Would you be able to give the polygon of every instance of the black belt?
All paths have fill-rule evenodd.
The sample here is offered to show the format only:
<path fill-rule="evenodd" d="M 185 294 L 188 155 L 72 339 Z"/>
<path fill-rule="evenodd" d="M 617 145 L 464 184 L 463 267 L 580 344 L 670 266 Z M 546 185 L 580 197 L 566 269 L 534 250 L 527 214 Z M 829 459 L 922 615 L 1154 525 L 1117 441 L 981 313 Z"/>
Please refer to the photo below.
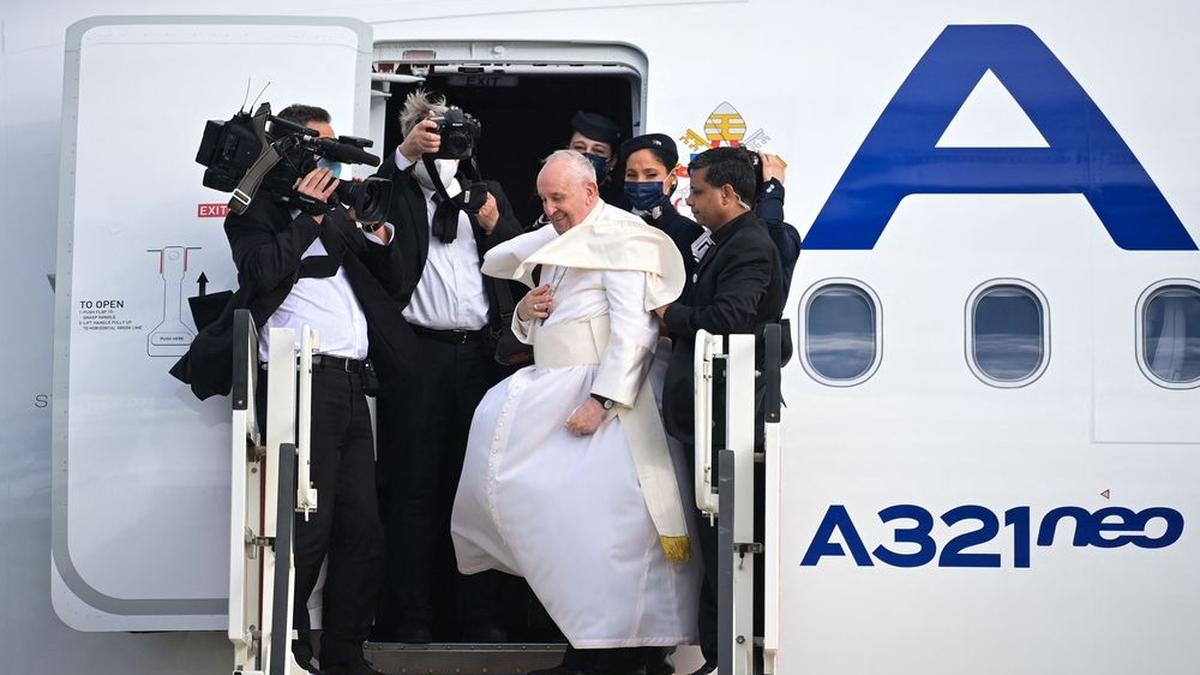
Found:
<path fill-rule="evenodd" d="M 313 369 L 336 370 L 354 374 L 360 374 L 373 368 L 369 360 L 357 360 L 330 355 L 318 354 L 314 354 L 312 358 Z"/>
<path fill-rule="evenodd" d="M 314 370 L 330 370 L 341 371 L 353 374 L 360 374 L 367 371 L 371 371 L 373 367 L 369 360 L 356 360 L 332 355 L 314 354 L 312 358 L 312 365 Z M 261 369 L 267 370 L 267 362 L 261 362 Z"/>
<path fill-rule="evenodd" d="M 431 329 L 413 324 L 412 327 L 415 333 L 420 336 L 451 344 L 462 345 L 471 341 L 484 339 L 485 330 L 462 330 L 458 329 L 448 330 L 441 330 Z"/>

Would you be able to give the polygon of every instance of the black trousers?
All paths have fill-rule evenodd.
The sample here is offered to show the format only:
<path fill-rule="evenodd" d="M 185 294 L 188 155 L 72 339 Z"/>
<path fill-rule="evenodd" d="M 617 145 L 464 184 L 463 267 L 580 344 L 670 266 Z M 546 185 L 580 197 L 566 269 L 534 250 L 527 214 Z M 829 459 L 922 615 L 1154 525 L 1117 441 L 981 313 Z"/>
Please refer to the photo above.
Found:
<path fill-rule="evenodd" d="M 713 524 L 705 514 L 697 513 L 696 524 L 704 571 L 699 601 L 698 626 L 699 643 L 706 662 L 718 664 L 719 644 L 719 519 Z M 755 464 L 753 477 L 755 518 L 754 541 L 764 542 L 765 530 L 765 465 Z M 760 558 L 754 568 L 754 581 L 756 593 L 760 593 L 764 586 L 764 563 Z M 756 635 L 761 635 L 763 626 L 763 604 L 760 596 L 754 610 L 754 627 Z M 694 447 L 685 446 L 689 464 L 694 460 Z M 718 457 L 714 456 L 713 467 L 719 466 Z M 761 442 L 756 447 L 761 450 Z"/>
<path fill-rule="evenodd" d="M 699 599 L 698 628 L 699 643 L 706 662 L 714 664 L 718 662 L 719 581 L 718 572 L 718 528 L 707 516 L 698 512 L 695 520 L 697 527 L 697 536 L 704 567 L 703 580 Z M 685 447 L 688 458 L 694 457 L 693 447 Z"/>
<path fill-rule="evenodd" d="M 323 668 L 352 662 L 362 657 L 362 646 L 370 629 L 383 561 L 383 534 L 375 492 L 375 461 L 372 428 L 361 376 L 332 368 L 313 367 L 310 455 L 310 479 L 318 493 L 318 509 L 307 519 L 297 513 L 294 538 L 295 608 L 294 626 L 301 640 L 308 640 L 310 621 L 306 606 L 316 584 L 323 561 L 329 559 L 324 587 L 320 660 Z M 260 427 L 265 430 L 266 376 L 260 377 L 256 401 Z"/>
<path fill-rule="evenodd" d="M 496 623 L 499 573 L 489 572 L 468 576 L 458 574 L 450 533 L 450 517 L 462 468 L 471 420 L 476 408 L 486 391 L 500 379 L 500 372 L 482 335 L 475 335 L 457 344 L 419 333 L 415 336 L 419 352 L 412 366 L 412 377 L 380 392 L 379 413 L 381 477 L 380 498 L 383 508 L 387 545 L 384 604 L 391 604 L 392 620 L 399 628 L 441 629 L 439 639 L 460 639 L 464 630 Z"/>
<path fill-rule="evenodd" d="M 698 628 L 699 643 L 706 662 L 716 665 L 719 655 L 719 520 L 715 522 L 697 511 L 697 535 L 704 567 L 704 572 L 699 601 Z M 723 369 L 714 376 L 712 401 L 714 425 L 713 429 L 714 447 L 711 461 L 714 471 L 719 471 L 720 462 L 718 448 L 724 444 L 725 427 L 725 381 Z M 756 463 L 754 470 L 755 541 L 762 542 L 765 529 L 765 467 Z M 764 410 L 765 390 L 761 378 L 756 380 L 754 437 L 756 450 L 763 450 L 765 442 Z M 691 439 L 680 439 L 684 445 L 684 453 L 691 477 L 695 475 L 695 449 Z M 756 634 L 761 634 L 762 620 L 762 602 L 755 606 L 755 622 Z M 755 583 L 757 589 L 762 589 L 764 564 L 755 565 Z"/>
<path fill-rule="evenodd" d="M 601 673 L 605 675 L 665 675 L 675 672 L 667 659 L 674 648 L 658 647 L 639 647 L 596 649 L 576 649 L 568 645 L 564 656 L 563 665 L 569 668 L 590 673 Z"/>

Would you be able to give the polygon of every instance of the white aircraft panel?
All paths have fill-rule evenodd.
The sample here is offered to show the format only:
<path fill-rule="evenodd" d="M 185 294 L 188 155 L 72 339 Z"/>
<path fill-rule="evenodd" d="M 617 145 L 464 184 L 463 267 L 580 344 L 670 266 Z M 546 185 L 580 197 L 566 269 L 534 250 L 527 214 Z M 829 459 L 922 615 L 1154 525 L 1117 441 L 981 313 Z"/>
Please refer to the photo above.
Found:
<path fill-rule="evenodd" d="M 1016 2 L 959 6 L 950 18 L 941 5 L 868 3 L 851 8 L 822 6 L 794 35 L 812 68 L 798 70 L 793 81 L 811 102 L 791 144 L 806 150 L 789 175 L 788 212 L 809 235 L 792 283 L 791 318 L 804 331 L 803 294 L 825 280 L 857 279 L 878 297 L 882 329 L 878 367 L 853 387 L 826 386 L 798 363 L 785 368 L 782 467 L 780 637 L 777 673 L 866 673 L 1191 673 L 1200 656 L 1193 639 L 1200 592 L 1192 567 L 1200 550 L 1189 532 L 1200 506 L 1191 478 L 1200 467 L 1198 389 L 1169 389 L 1153 384 L 1137 365 L 1134 318 L 1139 296 L 1159 280 L 1200 276 L 1195 190 L 1197 139 L 1187 118 L 1200 108 L 1193 90 L 1180 89 L 1195 50 L 1173 36 L 1200 19 L 1190 6 L 1174 5 L 1143 24 L 1113 6 Z M 1063 148 L 1073 129 L 1038 129 L 1049 149 L 1012 141 L 998 99 L 968 111 L 978 80 L 954 80 L 954 73 L 986 41 L 976 40 L 931 60 L 936 77 L 912 88 L 900 113 L 919 112 L 892 129 L 875 126 L 922 58 L 949 25 L 1009 27 L 980 39 L 1038 38 L 1101 112 L 1182 224 L 1169 247 L 1147 231 L 1164 220 L 1160 213 L 1137 211 L 1137 226 L 1121 232 L 1121 213 L 1099 212 L 1080 190 L 1038 187 L 1067 181 L 1040 167 L 1064 158 L 1014 154 L 1007 168 L 976 148 L 1032 153 Z M 1033 380 L 1011 388 L 986 382 L 969 366 L 969 298 L 983 283 L 1015 279 L 1032 285 L 1044 299 L 1049 340 L 1046 367 Z M 1107 135 L 1087 126 L 1070 179 L 1096 192 L 1092 200 L 1116 199 L 1145 184 Z M 1035 125 L 1049 118 L 1044 102 L 1063 92 L 1054 64 L 1037 51 L 1022 68 L 1000 67 L 994 72 Z M 847 194 L 847 217 L 836 232 L 820 231 L 821 213 L 861 147 L 875 134 L 894 145 Z M 928 119 L 952 121 L 960 104 L 972 116 L 943 151 L 961 154 L 960 173 L 940 173 L 929 155 L 904 164 L 912 138 L 926 138 Z M 899 199 L 876 240 L 856 241 L 846 233 L 875 218 L 882 186 L 934 186 Z M 1045 516 L 1063 506 L 1075 508 L 1041 545 Z M 996 190 L 969 189 L 957 180 L 988 173 Z M 844 245 L 812 246 L 830 233 Z M 1144 196 L 1124 203 L 1140 208 L 1156 200 Z M 939 126 L 928 142 L 930 151 L 946 129 Z M 1060 99 L 1067 109 L 1087 102 Z M 983 527 L 976 540 L 960 538 Z"/>
<path fill-rule="evenodd" d="M 365 132 L 371 30 L 357 21 L 331 19 L 181 18 L 96 20 L 75 25 L 68 38 L 57 295 L 54 413 L 54 515 L 55 607 L 70 625 L 84 630 L 210 629 L 224 626 L 228 530 L 228 398 L 216 397 L 201 403 L 167 372 L 196 334 L 186 298 L 201 291 L 200 275 L 207 279 L 206 293 L 237 287 L 220 214 L 228 195 L 201 186 L 203 167 L 193 162 L 206 119 L 227 119 L 243 102 L 249 77 L 250 99 L 271 82 L 263 96 L 277 111 L 295 101 L 328 107 L 339 133 Z"/>

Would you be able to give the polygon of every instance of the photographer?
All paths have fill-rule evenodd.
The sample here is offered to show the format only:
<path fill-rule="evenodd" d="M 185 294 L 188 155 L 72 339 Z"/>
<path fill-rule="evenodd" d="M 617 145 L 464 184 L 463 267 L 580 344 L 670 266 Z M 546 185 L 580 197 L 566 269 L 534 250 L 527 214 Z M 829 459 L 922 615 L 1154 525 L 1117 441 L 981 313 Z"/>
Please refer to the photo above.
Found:
<path fill-rule="evenodd" d="M 411 376 L 399 386 L 385 386 L 379 397 L 381 500 L 387 540 L 385 587 L 377 626 L 379 637 L 409 643 L 431 642 L 437 620 L 458 615 L 445 638 L 476 642 L 501 642 L 507 639 L 495 620 L 498 579 L 493 575 L 459 576 L 450 543 L 449 518 L 463 462 L 468 430 L 476 407 L 486 391 L 503 377 L 494 340 L 507 333 L 515 303 L 506 282 L 484 277 L 479 267 L 486 251 L 520 233 L 520 226 L 499 183 L 468 179 L 479 124 L 457 108 L 447 108 L 445 101 L 418 90 L 407 97 L 400 119 L 404 139 L 377 175 L 394 181 L 388 216 L 405 257 L 405 274 L 395 296 L 415 334 L 414 351 L 405 355 Z"/>
<path fill-rule="evenodd" d="M 363 657 L 363 644 L 370 627 L 383 559 L 383 534 L 377 508 L 372 427 L 365 394 L 375 378 L 371 360 L 390 361 L 406 326 L 386 290 L 399 279 L 402 261 L 390 226 L 357 226 L 344 208 L 327 204 L 340 183 L 329 167 L 317 167 L 296 181 L 293 190 L 279 193 L 261 188 L 241 215 L 231 212 L 224 225 L 238 273 L 239 287 L 216 322 L 205 326 L 172 373 L 191 385 L 199 397 L 227 392 L 232 348 L 230 329 L 234 309 L 249 308 L 261 333 L 273 327 L 294 327 L 298 344 L 305 324 L 319 331 L 321 350 L 313 359 L 311 430 L 311 480 L 319 495 L 320 508 L 307 517 L 296 517 L 294 536 L 296 659 L 305 669 L 315 673 L 306 606 L 324 559 L 328 556 L 320 656 L 326 675 L 371 675 L 377 672 Z M 322 139 L 334 137 L 328 112 L 320 108 L 294 104 L 280 112 L 278 118 L 316 131 Z M 258 378 L 257 407 L 260 427 L 265 429 L 265 377 Z M 295 133 L 272 122 L 271 133 L 275 138 Z M 299 165 L 294 161 L 270 177 L 284 176 Z M 268 359 L 268 340 L 260 341 L 260 359 Z"/>

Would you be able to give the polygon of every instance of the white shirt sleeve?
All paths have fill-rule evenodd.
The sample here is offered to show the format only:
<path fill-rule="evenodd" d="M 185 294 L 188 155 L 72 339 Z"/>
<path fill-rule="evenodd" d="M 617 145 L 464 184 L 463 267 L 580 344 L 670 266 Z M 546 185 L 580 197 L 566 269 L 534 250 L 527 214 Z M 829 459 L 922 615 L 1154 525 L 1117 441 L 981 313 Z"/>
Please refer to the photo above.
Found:
<path fill-rule="evenodd" d="M 374 233 L 365 230 L 361 230 L 365 238 L 374 243 L 380 245 L 385 245 L 382 239 Z M 384 223 L 383 227 L 387 229 L 390 235 L 389 242 L 394 236 L 394 226 L 390 223 Z"/>
<path fill-rule="evenodd" d="M 398 147 L 394 154 L 394 162 L 397 168 L 401 171 L 407 170 L 407 169 L 415 164 L 415 161 L 411 161 L 400 152 Z"/>

